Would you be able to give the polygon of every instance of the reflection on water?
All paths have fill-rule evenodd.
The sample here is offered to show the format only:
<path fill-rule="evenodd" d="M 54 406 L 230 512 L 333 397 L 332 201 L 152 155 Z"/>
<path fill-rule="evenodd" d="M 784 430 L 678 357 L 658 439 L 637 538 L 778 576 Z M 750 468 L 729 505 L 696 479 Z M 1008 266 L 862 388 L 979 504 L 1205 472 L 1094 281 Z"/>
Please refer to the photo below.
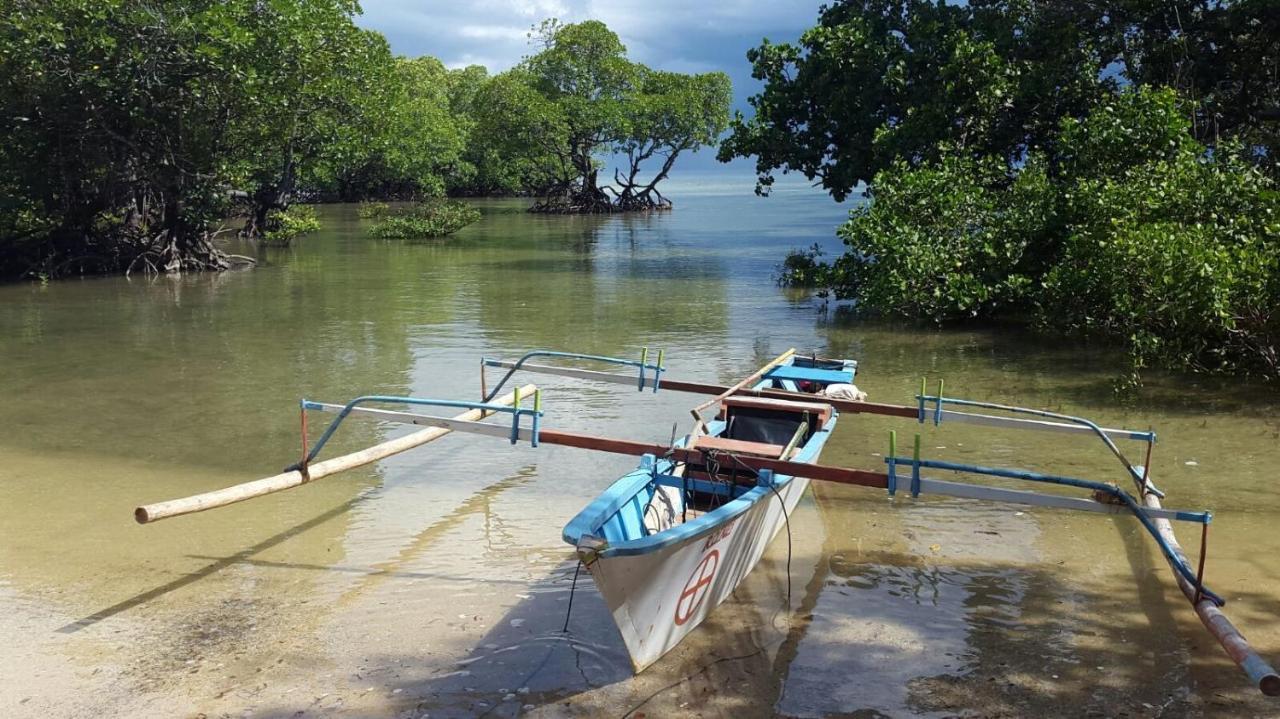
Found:
<path fill-rule="evenodd" d="M 938 567 L 925 568 L 858 565 L 855 575 L 831 579 L 814 609 L 809 634 L 788 669 L 792 677 L 785 685 L 778 709 L 791 716 L 820 716 L 841 712 L 852 706 L 898 715 L 909 712 L 910 678 L 944 675 L 965 676 L 974 669 L 974 650 L 967 637 L 970 628 L 982 622 L 1008 622 L 1017 617 L 1021 594 L 1018 574 L 1010 572 L 969 574 Z M 884 682 L 883 668 L 890 667 L 903 679 L 897 682 Z M 834 666 L 847 677 L 833 687 L 829 682 Z"/>
<path fill-rule="evenodd" d="M 971 707 L 989 715 L 1099 713 L 1236 715 L 1267 712 L 1199 628 L 1146 537 L 1128 520 L 950 500 L 889 498 L 872 491 L 822 485 L 732 599 L 673 653 L 638 678 L 587 575 L 578 579 L 568 633 L 562 632 L 575 568 L 559 537 L 562 523 L 633 462 L 627 458 L 458 437 L 314 485 L 212 512 L 139 527 L 130 519 L 132 506 L 271 474 L 297 457 L 297 398 L 336 401 L 371 393 L 474 398 L 480 355 L 513 356 L 536 346 L 637 357 L 641 346 L 665 347 L 672 376 L 725 382 L 790 347 L 861 360 L 860 385 L 879 401 L 909 402 L 922 374 L 946 379 L 949 393 L 1090 415 L 1109 425 L 1154 426 L 1161 432 L 1153 467 L 1173 506 L 1216 510 L 1208 580 L 1231 599 L 1230 611 L 1260 650 L 1280 655 L 1277 505 L 1270 469 L 1280 462 L 1276 395 L 1241 383 L 1159 377 L 1134 397 L 1114 395 L 1115 358 L 1100 350 L 989 329 L 934 331 L 861 323 L 773 286 L 770 277 L 784 250 L 819 243 L 836 252 L 832 229 L 847 211 L 812 193 L 787 189 L 764 201 L 738 189 L 688 188 L 676 212 L 618 217 L 530 217 L 520 201 L 481 201 L 485 219 L 446 241 L 371 241 L 351 207 L 322 207 L 327 230 L 288 249 L 261 250 L 262 266 L 250 272 L 149 280 L 114 278 L 0 288 L 0 639 L 0 715 L 205 713 L 395 715 L 770 715 L 945 716 Z M 889 430 L 922 431 L 926 456 L 1120 480 L 1116 464 L 1088 441 L 846 416 L 822 461 L 880 468 Z M 543 378 L 549 427 L 660 441 L 686 416 L 691 397 Z M 335 454 L 407 430 L 352 421 L 334 441 Z"/>

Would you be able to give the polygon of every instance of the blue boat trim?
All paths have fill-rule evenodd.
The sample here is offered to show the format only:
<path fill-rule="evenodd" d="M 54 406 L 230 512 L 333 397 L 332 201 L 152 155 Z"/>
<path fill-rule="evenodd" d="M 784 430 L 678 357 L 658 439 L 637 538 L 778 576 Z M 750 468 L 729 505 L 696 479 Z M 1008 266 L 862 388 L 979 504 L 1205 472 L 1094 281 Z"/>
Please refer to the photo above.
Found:
<path fill-rule="evenodd" d="M 644 555 L 700 538 L 712 532 L 725 523 L 746 512 L 758 501 L 769 499 L 773 491 L 769 486 L 756 485 L 725 504 L 703 515 L 657 533 L 616 543 L 612 541 L 597 554 L 601 557 Z M 648 486 L 655 482 L 651 470 L 641 468 L 629 473 L 609 487 L 565 526 L 562 538 L 570 545 L 577 546 L 585 536 L 600 536 L 601 528 Z M 812 462 L 822 450 L 837 422 L 838 414 L 834 412 L 823 427 L 813 433 L 793 462 Z M 780 490 L 795 478 L 788 475 L 774 475 L 772 487 Z M 724 431 L 724 422 L 716 420 L 708 424 L 708 434 L 714 436 Z M 659 474 L 668 474 L 672 466 L 671 461 L 659 459 L 656 465 Z M 683 447 L 683 440 L 676 445 Z"/>
<path fill-rule="evenodd" d="M 920 495 L 920 435 L 915 435 L 915 453 L 911 459 L 911 498 L 915 498 Z"/>
<path fill-rule="evenodd" d="M 717 495 L 735 499 L 751 488 L 744 485 L 731 485 L 721 482 L 713 482 L 705 480 L 681 477 L 664 473 L 658 473 L 652 480 L 658 485 L 681 489 L 687 488 L 700 493 Z"/>
<path fill-rule="evenodd" d="M 792 365 L 782 365 L 774 368 L 764 375 L 765 379 L 776 380 L 786 380 L 819 382 L 831 384 L 838 383 L 851 384 L 855 374 L 851 371 L 846 371 L 807 367 L 799 367 Z"/>

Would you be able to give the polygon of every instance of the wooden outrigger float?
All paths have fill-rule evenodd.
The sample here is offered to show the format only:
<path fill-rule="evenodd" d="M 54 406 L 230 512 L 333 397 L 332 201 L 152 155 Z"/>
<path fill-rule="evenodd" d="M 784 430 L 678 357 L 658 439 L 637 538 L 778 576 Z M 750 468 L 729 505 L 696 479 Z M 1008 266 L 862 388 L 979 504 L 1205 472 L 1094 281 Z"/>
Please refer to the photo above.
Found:
<path fill-rule="evenodd" d="M 637 672 L 650 665 L 696 628 L 754 567 L 770 542 L 784 525 L 812 479 L 888 490 L 889 496 L 929 494 L 1133 516 L 1156 542 L 1202 623 L 1265 695 L 1280 696 L 1280 676 L 1249 644 L 1221 610 L 1226 601 L 1203 583 L 1210 512 L 1166 509 L 1148 474 L 1155 433 L 1102 427 L 1086 419 L 1039 410 L 945 397 L 941 381 L 936 394 L 927 394 L 924 384 L 914 406 L 873 403 L 851 398 L 856 362 L 799 356 L 791 349 L 741 381 L 725 386 L 664 378 L 663 352 L 650 364 L 647 348 L 639 361 L 541 350 L 512 361 L 481 358 L 481 402 L 378 396 L 359 397 L 343 405 L 302 400 L 302 460 L 279 475 L 194 496 L 138 507 L 134 515 L 139 524 L 197 512 L 288 489 L 425 444 L 455 431 L 541 444 L 552 444 L 641 457 L 637 469 L 621 477 L 566 525 L 563 535 L 592 576 L 611 611 Z M 1120 462 L 1135 488 L 1131 493 L 1114 484 L 1057 475 L 923 459 L 917 434 L 910 456 L 899 455 L 892 431 L 883 472 L 818 464 L 817 459 L 843 412 L 913 419 L 920 423 L 964 422 L 988 426 L 1096 436 Z M 709 396 L 693 413 L 694 425 L 688 434 L 665 445 L 543 428 L 541 391 L 533 384 L 496 396 L 517 371 Z M 328 461 L 313 462 L 339 425 L 352 414 L 428 428 Z M 1090 496 L 1069 496 L 923 477 L 922 470 L 950 471 L 1087 490 Z M 1173 533 L 1174 520 L 1201 525 L 1200 558 L 1194 569 Z M 468 411 L 451 418 L 367 407 L 372 403 L 462 408 Z M 307 448 L 307 411 L 338 413 L 314 446 Z M 563 364 L 534 364 L 536 358 L 590 362 L 637 368 L 638 377 Z M 1115 443 L 1120 439 L 1145 443 L 1145 463 L 1133 465 Z M 484 374 L 487 368 L 506 369 L 506 375 L 490 391 Z M 497 413 L 510 416 L 509 426 L 482 422 Z M 719 406 L 715 418 L 705 418 L 703 410 Z"/>

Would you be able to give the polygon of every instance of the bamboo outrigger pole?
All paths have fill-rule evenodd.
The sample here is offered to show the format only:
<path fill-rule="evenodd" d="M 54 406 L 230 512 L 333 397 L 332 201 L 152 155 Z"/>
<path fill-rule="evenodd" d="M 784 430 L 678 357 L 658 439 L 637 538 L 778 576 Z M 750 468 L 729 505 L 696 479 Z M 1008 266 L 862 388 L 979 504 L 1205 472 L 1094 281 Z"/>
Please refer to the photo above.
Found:
<path fill-rule="evenodd" d="M 1192 583 L 1175 571 L 1174 576 L 1181 591 L 1192 605 L 1201 622 L 1222 647 L 1229 657 L 1245 672 L 1263 694 L 1270 696 L 1280 696 L 1280 676 L 1252 647 L 1221 609 L 1207 597 L 1198 592 Z M 1185 559 L 1185 554 L 1178 543 L 1171 524 L 1167 519 L 1154 518 L 1153 522 L 1172 548 Z M 1160 499 L 1152 493 L 1144 493 L 1143 498 L 1145 506 L 1157 510 L 1163 508 Z M 1204 547 L 1202 549 L 1202 572 Z"/>
<path fill-rule="evenodd" d="M 182 498 L 140 506 L 135 509 L 134 515 L 137 523 L 144 524 L 171 517 L 194 513 L 228 505 L 268 494 L 293 488 L 324 477 L 371 463 L 439 439 L 453 430 L 440 427 L 430 427 L 420 431 L 384 442 L 353 453 L 309 465 L 306 474 L 299 470 L 287 471 L 274 476 Z M 511 405 L 517 396 L 532 396 L 537 386 L 529 384 L 493 401 L 492 404 Z M 461 421 L 475 421 L 483 419 L 493 413 L 480 409 L 473 409 L 452 418 Z"/>

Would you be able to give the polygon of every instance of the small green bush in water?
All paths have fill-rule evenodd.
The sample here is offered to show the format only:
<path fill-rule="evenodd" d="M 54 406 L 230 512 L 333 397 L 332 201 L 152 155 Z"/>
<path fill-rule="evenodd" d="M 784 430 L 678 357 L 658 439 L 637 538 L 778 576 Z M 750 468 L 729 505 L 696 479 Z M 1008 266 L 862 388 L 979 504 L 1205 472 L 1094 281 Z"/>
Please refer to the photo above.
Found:
<path fill-rule="evenodd" d="M 814 288 L 826 285 L 829 281 L 830 266 L 818 259 L 824 254 L 817 243 L 807 249 L 795 249 L 788 253 L 779 268 L 775 279 L 778 285 L 784 287 Z"/>
<path fill-rule="evenodd" d="M 301 235 L 319 230 L 321 226 L 313 206 L 295 205 L 283 211 L 273 211 L 268 218 L 268 230 L 264 233 L 262 241 L 267 244 L 282 246 L 287 246 L 296 238 Z"/>
<path fill-rule="evenodd" d="M 389 211 L 389 205 L 384 202 L 364 202 L 359 205 L 357 212 L 358 217 L 362 219 L 376 219 L 381 217 Z"/>
<path fill-rule="evenodd" d="M 481 213 L 470 205 L 463 202 L 452 200 L 443 200 L 424 203 L 419 203 L 389 211 L 369 230 L 373 236 L 385 239 L 405 239 L 442 236 L 450 234 L 480 219 Z"/>

